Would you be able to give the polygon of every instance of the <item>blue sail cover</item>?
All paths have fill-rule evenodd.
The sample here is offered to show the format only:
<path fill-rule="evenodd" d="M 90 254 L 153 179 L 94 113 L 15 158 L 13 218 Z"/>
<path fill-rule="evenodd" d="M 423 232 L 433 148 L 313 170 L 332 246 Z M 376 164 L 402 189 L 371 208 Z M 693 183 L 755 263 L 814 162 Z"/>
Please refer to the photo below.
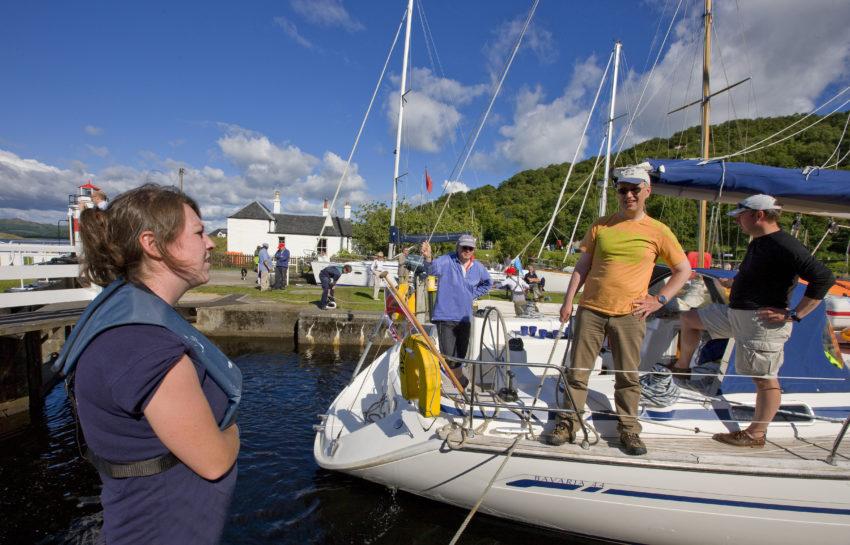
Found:
<path fill-rule="evenodd" d="M 800 322 L 793 325 L 792 335 L 785 345 L 783 365 L 780 370 L 779 377 L 783 393 L 840 392 L 850 392 L 850 370 L 847 366 L 837 367 L 828 358 L 825 351 L 830 342 L 825 335 L 827 324 L 825 305 L 822 303 Z M 736 350 L 733 349 L 732 357 L 722 384 L 722 393 L 727 394 L 755 391 L 753 382 L 750 378 L 737 376 L 735 369 Z M 806 285 L 798 283 L 793 292 L 790 302 L 790 308 L 795 308 L 805 293 Z M 733 277 L 734 272 L 711 269 L 696 269 L 701 274 L 712 277 Z M 802 380 L 790 377 L 804 377 Z"/>
<path fill-rule="evenodd" d="M 696 160 L 648 159 L 654 170 L 651 174 L 654 193 L 733 204 L 752 194 L 768 194 L 776 197 L 787 211 L 838 217 L 850 219 L 850 171 L 814 169 L 806 175 L 802 169 L 779 168 L 740 162 L 715 161 L 708 163 Z M 659 170 L 663 164 L 663 173 Z"/>
<path fill-rule="evenodd" d="M 430 236 L 426 234 L 418 235 L 420 234 L 402 234 L 398 227 L 390 226 L 390 241 L 396 245 L 418 243 L 428 240 L 432 243 L 455 242 L 463 235 L 469 233 L 436 233 Z"/>

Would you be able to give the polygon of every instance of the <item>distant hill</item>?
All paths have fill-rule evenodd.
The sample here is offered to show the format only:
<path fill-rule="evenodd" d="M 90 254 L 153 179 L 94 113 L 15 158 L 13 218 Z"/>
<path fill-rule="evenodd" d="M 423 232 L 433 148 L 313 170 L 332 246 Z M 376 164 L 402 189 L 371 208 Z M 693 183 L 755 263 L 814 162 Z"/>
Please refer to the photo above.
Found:
<path fill-rule="evenodd" d="M 0 219 L 0 233 L 13 235 L 22 238 L 57 238 L 57 224 L 44 224 L 13 218 L 11 219 Z M 64 239 L 67 235 L 67 225 L 63 223 L 60 227 L 60 236 Z"/>

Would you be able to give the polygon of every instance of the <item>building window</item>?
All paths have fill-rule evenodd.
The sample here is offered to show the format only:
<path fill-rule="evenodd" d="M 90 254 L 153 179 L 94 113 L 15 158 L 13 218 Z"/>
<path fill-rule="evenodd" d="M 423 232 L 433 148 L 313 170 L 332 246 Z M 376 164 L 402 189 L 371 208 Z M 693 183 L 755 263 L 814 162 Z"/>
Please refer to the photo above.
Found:
<path fill-rule="evenodd" d="M 317 247 L 317 253 L 319 256 L 323 256 L 327 255 L 327 239 L 325 238 L 321 238 L 318 240 Z"/>

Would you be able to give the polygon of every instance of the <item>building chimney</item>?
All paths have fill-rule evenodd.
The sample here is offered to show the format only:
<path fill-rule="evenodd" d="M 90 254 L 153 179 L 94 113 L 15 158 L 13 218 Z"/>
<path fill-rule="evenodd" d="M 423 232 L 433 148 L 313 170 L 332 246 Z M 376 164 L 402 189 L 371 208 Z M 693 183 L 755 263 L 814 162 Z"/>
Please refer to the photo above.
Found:
<path fill-rule="evenodd" d="M 273 206 L 273 213 L 276 214 L 280 214 L 281 208 L 280 191 L 276 190 L 274 193 Z"/>
<path fill-rule="evenodd" d="M 324 199 L 323 203 L 322 214 L 323 217 L 328 217 L 329 215 L 329 204 L 327 199 Z"/>
<path fill-rule="evenodd" d="M 344 206 L 344 213 L 343 218 L 347 220 L 351 219 L 351 206 L 349 202 L 346 202 Z"/>

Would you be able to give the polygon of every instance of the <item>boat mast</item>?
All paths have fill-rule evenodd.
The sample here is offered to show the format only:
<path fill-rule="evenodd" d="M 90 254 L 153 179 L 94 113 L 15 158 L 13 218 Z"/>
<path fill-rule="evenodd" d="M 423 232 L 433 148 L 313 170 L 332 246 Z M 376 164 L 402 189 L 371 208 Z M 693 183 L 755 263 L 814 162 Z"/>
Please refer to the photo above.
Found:
<path fill-rule="evenodd" d="M 703 160 L 708 160 L 710 156 L 710 75 L 711 49 L 712 5 L 712 0 L 704 0 L 705 4 L 704 21 L 704 44 L 702 89 L 703 93 L 701 108 L 702 116 L 702 152 Z M 701 268 L 706 266 L 704 255 L 706 247 L 706 229 L 707 201 L 699 200 L 697 266 Z"/>
<path fill-rule="evenodd" d="M 614 55 L 614 65 L 609 113 L 607 125 L 606 144 L 606 153 L 604 167 L 604 173 L 601 188 L 599 203 L 599 217 L 607 216 L 607 196 L 608 182 L 610 174 L 610 164 L 611 146 L 613 131 L 613 124 L 615 113 L 615 104 L 616 100 L 619 59 L 621 47 L 621 43 L 619 40 L 615 42 Z"/>
<path fill-rule="evenodd" d="M 403 117 L 407 79 L 408 60 L 410 43 L 411 28 L 413 4 L 413 0 L 408 0 L 408 4 L 406 18 L 406 31 L 399 98 L 399 109 L 397 125 L 397 129 L 396 144 L 394 152 L 394 166 L 392 190 L 392 198 L 390 222 L 390 227 L 395 227 L 398 192 L 398 186 L 400 154 L 403 126 Z M 394 250 L 395 246 L 391 239 L 388 248 L 388 258 L 392 258 L 395 254 Z"/>

